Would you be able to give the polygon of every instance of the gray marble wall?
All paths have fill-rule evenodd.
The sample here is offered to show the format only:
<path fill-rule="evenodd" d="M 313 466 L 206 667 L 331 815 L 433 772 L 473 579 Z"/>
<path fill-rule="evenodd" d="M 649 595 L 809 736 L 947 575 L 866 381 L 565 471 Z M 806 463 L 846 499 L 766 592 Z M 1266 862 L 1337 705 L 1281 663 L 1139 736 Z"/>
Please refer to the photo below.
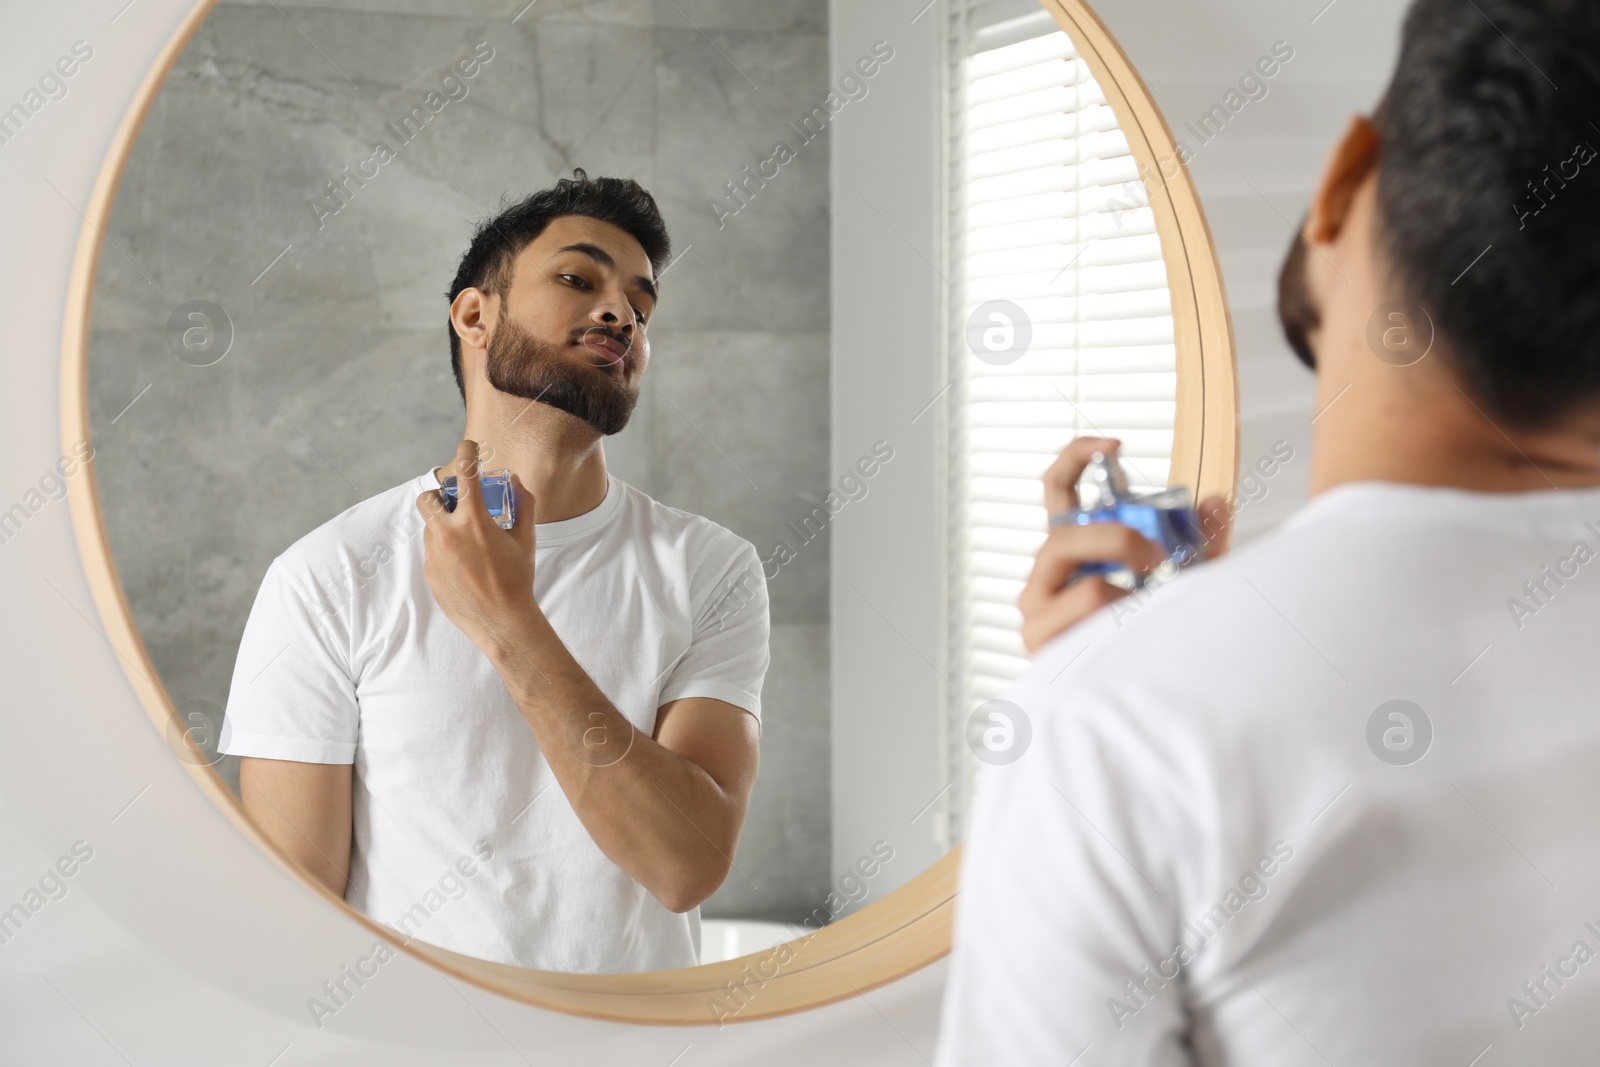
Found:
<path fill-rule="evenodd" d="M 573 168 L 636 177 L 659 198 L 680 256 L 664 277 L 645 388 L 631 425 L 605 446 L 614 473 L 666 503 L 714 518 L 770 554 L 787 520 L 819 503 L 828 486 L 827 136 L 801 146 L 788 128 L 828 93 L 826 3 L 816 0 L 540 0 L 518 13 L 518 0 L 329 0 L 313 3 L 219 5 L 180 58 L 149 115 L 120 187 L 95 290 L 89 397 L 105 522 L 128 600 L 165 687 L 191 721 L 219 723 L 242 627 L 267 563 L 299 536 L 350 505 L 448 460 L 462 428 L 462 410 L 450 370 L 443 297 L 474 220 L 510 196 L 546 186 Z M 808 543 L 771 583 L 773 663 L 765 685 L 762 765 L 735 874 L 705 907 L 704 914 L 796 918 L 819 904 L 829 885 L 828 544 Z M 231 348 L 209 367 L 176 359 L 165 329 L 174 310 L 189 300 L 212 300 L 231 320 Z M 720 218 L 707 202 L 785 139 L 799 151 L 737 214 Z M 396 152 L 333 213 L 325 185 L 371 155 L 379 139 Z M 482 41 L 494 54 L 462 90 L 440 80 Z M 438 111 L 404 144 L 387 128 L 419 105 Z M 217 767 L 237 790 L 236 758 L 224 756 Z"/>

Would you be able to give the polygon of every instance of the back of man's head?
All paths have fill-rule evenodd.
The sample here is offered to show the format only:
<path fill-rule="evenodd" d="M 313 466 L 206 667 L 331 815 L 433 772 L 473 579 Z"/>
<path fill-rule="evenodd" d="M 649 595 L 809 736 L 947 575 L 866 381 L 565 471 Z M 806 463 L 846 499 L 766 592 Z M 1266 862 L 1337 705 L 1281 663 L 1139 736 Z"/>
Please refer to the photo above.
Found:
<path fill-rule="evenodd" d="M 1492 413 L 1512 426 L 1533 426 L 1587 407 L 1600 407 L 1600 3 L 1595 0 L 1416 0 L 1406 16 L 1397 68 L 1371 120 L 1380 137 L 1375 242 L 1389 264 L 1391 289 L 1426 309 L 1461 381 Z"/>

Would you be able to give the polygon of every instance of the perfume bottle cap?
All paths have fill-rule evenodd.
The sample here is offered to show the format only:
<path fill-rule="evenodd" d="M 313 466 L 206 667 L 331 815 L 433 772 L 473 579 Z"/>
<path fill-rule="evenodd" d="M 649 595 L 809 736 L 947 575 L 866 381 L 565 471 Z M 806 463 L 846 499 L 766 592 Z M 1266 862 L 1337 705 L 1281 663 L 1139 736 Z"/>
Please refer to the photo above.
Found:
<path fill-rule="evenodd" d="M 1131 495 L 1125 473 L 1113 455 L 1101 452 L 1094 452 L 1079 482 L 1080 507 L 1086 510 L 1095 510 L 1105 508 Z"/>

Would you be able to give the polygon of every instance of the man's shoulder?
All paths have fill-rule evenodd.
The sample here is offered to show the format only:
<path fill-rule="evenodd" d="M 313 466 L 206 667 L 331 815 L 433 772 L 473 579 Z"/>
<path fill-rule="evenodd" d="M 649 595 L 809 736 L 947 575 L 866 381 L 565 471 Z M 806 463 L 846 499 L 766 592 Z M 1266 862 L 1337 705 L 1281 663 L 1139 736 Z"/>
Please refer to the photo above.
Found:
<path fill-rule="evenodd" d="M 681 546 L 691 560 L 707 558 L 726 558 L 756 554 L 754 544 L 727 527 L 705 516 L 663 503 L 631 484 L 623 482 L 624 504 L 634 516 L 634 521 L 651 539 Z"/>
<path fill-rule="evenodd" d="M 1269 713 L 1274 704 L 1278 672 L 1264 668 L 1262 657 L 1281 657 L 1287 643 L 1301 641 L 1312 606 L 1323 621 L 1340 608 L 1326 597 L 1363 596 L 1358 562 L 1330 557 L 1325 550 L 1330 536 L 1348 536 L 1348 530 L 1332 531 L 1322 517 L 1296 515 L 1277 529 L 1219 559 L 1187 568 L 1166 582 L 1153 582 L 1104 608 L 1042 646 L 1019 682 L 1019 691 L 1053 703 L 1053 695 L 1071 690 L 1085 706 L 1096 693 L 1135 717 L 1155 716 L 1194 726 L 1209 718 L 1206 708 L 1229 720 L 1247 719 L 1256 704 Z"/>
<path fill-rule="evenodd" d="M 1393 619 L 1403 611 L 1419 624 L 1457 609 L 1456 601 L 1466 596 L 1475 607 L 1500 605 L 1498 569 L 1511 551 L 1544 551 L 1579 531 L 1582 495 L 1470 493 L 1453 489 L 1384 482 L 1343 483 L 1312 498 L 1270 532 L 1216 560 L 1187 569 L 1168 583 L 1156 583 L 1104 608 L 1092 622 L 1106 645 L 1169 658 L 1175 649 L 1196 649 L 1194 670 L 1224 670 L 1252 652 L 1244 645 L 1251 634 L 1270 632 L 1317 644 L 1320 636 L 1359 642 L 1371 633 L 1374 618 Z M 1416 595 L 1424 587 L 1433 595 Z"/>
<path fill-rule="evenodd" d="M 1483 515 L 1484 501 L 1383 483 L 1362 483 L 1325 491 L 1252 543 L 1113 602 L 1040 647 L 1019 682 L 1018 693 L 1071 719 L 1081 713 L 1140 723 L 1147 736 L 1223 737 L 1285 720 L 1285 708 L 1308 708 L 1346 690 L 1354 673 L 1376 678 L 1396 669 L 1395 633 L 1464 633 L 1502 610 L 1495 571 L 1508 539 L 1505 520 L 1524 500 L 1489 501 L 1507 515 Z M 1461 654 L 1464 663 L 1481 642 Z"/>
<path fill-rule="evenodd" d="M 272 563 L 285 577 L 302 578 L 338 573 L 348 566 L 358 566 L 367 559 L 385 563 L 420 535 L 425 522 L 415 506 L 415 498 L 421 492 L 419 480 L 414 477 L 356 503 L 326 520 L 290 544 Z"/>
<path fill-rule="evenodd" d="M 1304 524 L 1280 527 L 1219 558 L 1184 568 L 1165 580 L 1153 578 L 1143 587 L 1101 609 L 1079 629 L 1094 628 L 1100 644 L 1122 643 L 1137 644 L 1163 640 L 1169 627 L 1188 625 L 1198 613 L 1213 612 L 1222 590 L 1247 580 L 1249 573 L 1273 568 L 1286 559 L 1301 558 L 1308 541 L 1314 539 Z M 1215 634 L 1219 641 L 1226 635 Z"/>

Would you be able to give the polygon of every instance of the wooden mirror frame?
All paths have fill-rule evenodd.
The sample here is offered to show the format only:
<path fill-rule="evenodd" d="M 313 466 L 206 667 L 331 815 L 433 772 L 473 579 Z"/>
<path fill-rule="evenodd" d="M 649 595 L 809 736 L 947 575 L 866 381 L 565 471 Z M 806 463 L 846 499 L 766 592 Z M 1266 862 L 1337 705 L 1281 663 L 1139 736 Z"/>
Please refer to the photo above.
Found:
<path fill-rule="evenodd" d="M 712 1002 L 729 997 L 729 982 L 753 995 L 728 1021 L 745 1022 L 814 1009 L 876 988 L 926 966 L 949 953 L 961 845 L 886 897 L 801 939 L 736 959 L 669 971 L 593 975 L 535 970 L 487 961 L 417 941 L 403 942 L 305 873 L 256 828 L 217 771 L 203 760 L 183 764 L 197 787 L 240 833 L 302 883 L 381 940 L 466 982 L 537 1007 L 604 1020 L 647 1025 L 711 1025 L 719 1021 Z M 1195 487 L 1199 497 L 1234 489 L 1238 455 L 1237 393 L 1231 321 L 1214 245 L 1188 169 L 1183 165 L 1148 195 L 1166 264 L 1174 325 L 1177 377 L 1171 482 Z M 75 253 L 69 285 L 61 365 L 61 426 L 63 449 L 89 439 L 88 348 L 93 289 L 103 237 L 122 175 L 142 124 L 166 76 L 216 0 L 200 0 L 161 51 L 124 113 L 94 186 Z M 177 710 L 157 675 L 131 614 L 107 539 L 93 464 L 82 478 L 68 480 L 70 508 L 79 551 L 100 617 L 134 691 L 158 732 L 182 728 Z M 1041 0 L 1087 62 L 1122 128 L 1141 174 L 1161 174 L 1160 161 L 1177 159 L 1174 139 L 1141 77 L 1100 21 L 1080 0 Z"/>

